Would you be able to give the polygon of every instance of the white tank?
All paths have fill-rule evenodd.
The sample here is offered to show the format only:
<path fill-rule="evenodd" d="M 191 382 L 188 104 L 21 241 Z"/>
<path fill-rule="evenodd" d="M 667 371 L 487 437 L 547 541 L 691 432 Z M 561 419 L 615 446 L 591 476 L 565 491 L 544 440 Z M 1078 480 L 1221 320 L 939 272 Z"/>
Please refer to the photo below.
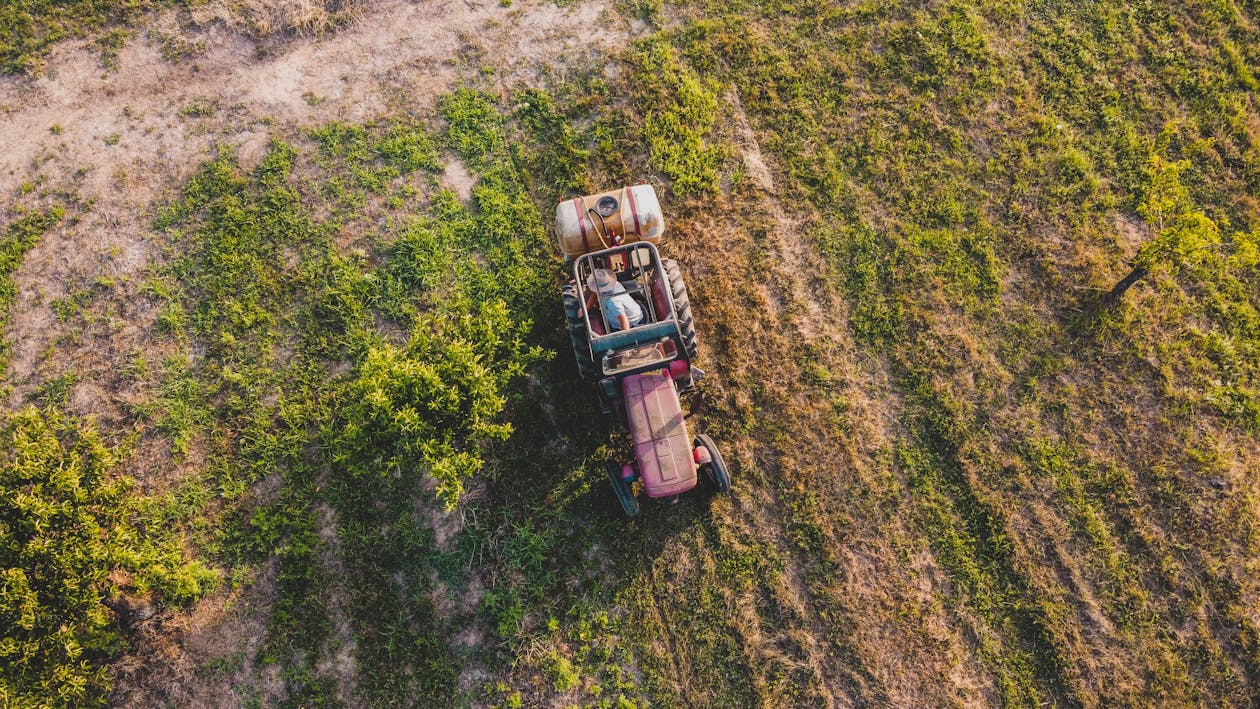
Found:
<path fill-rule="evenodd" d="M 555 225 L 560 249 L 565 256 L 572 257 L 640 240 L 658 243 L 664 231 L 664 220 L 654 188 L 648 183 L 602 193 L 580 197 L 560 202 L 556 209 Z"/>

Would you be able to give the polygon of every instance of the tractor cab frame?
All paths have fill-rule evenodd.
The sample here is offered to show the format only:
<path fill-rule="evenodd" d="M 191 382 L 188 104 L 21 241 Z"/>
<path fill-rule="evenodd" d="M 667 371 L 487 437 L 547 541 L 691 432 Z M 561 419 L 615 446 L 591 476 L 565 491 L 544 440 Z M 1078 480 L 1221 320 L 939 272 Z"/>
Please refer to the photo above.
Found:
<path fill-rule="evenodd" d="M 617 378 L 669 366 L 677 361 L 687 366 L 685 370 L 675 366 L 680 375 L 690 371 L 689 362 L 686 356 L 686 345 L 665 269 L 656 247 L 648 242 L 637 242 L 581 256 L 574 261 L 573 270 L 576 288 L 584 294 L 581 312 L 588 335 L 587 342 L 590 358 L 603 378 Z M 596 268 L 606 269 L 614 273 L 626 292 L 638 303 L 644 314 L 643 322 L 624 330 L 617 329 L 618 323 L 610 321 L 600 304 L 599 296 L 585 288 L 588 279 Z"/>

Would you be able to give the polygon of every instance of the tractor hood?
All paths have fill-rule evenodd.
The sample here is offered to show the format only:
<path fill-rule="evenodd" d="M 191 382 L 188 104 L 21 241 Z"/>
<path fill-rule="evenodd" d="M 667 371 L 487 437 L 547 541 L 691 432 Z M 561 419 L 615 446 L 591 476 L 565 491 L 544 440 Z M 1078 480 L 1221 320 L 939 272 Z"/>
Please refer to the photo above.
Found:
<path fill-rule="evenodd" d="M 696 486 L 697 476 L 692 445 L 675 385 L 666 368 L 625 377 L 622 382 L 628 425 L 633 440 L 638 469 L 646 494 L 654 498 L 671 496 L 688 491 Z"/>

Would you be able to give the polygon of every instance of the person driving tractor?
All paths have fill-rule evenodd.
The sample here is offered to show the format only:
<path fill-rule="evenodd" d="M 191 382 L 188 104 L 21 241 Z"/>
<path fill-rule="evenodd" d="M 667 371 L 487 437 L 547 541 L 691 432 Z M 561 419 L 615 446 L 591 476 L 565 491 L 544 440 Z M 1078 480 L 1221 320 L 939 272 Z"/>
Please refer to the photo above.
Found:
<path fill-rule="evenodd" d="M 600 305 L 606 322 L 612 330 L 625 330 L 643 323 L 643 311 L 640 305 L 627 293 L 625 288 L 617 279 L 614 273 L 607 269 L 600 268 L 594 270 L 587 280 L 587 287 L 600 298 Z"/>

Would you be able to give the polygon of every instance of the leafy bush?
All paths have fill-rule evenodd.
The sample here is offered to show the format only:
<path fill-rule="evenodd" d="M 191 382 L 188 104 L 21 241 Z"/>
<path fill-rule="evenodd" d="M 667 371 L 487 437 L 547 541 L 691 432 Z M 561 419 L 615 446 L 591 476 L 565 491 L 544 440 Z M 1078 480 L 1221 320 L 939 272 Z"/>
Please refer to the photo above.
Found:
<path fill-rule="evenodd" d="M 143 523 L 145 502 L 133 494 L 131 479 L 112 475 L 119 461 L 118 451 L 105 445 L 93 429 L 55 412 L 29 408 L 13 413 L 0 413 L 0 680 L 0 699 L 5 705 L 96 703 L 109 687 L 104 660 L 120 648 L 116 617 L 105 604 L 123 595 L 143 597 L 152 592 L 177 603 L 195 598 L 216 581 L 215 573 L 198 562 L 187 562 L 177 542 Z"/>
<path fill-rule="evenodd" d="M 1149 179 L 1144 200 L 1136 209 L 1155 231 L 1155 236 L 1141 246 L 1134 260 L 1134 269 L 1145 273 L 1162 265 L 1175 272 L 1184 266 L 1191 266 L 1202 263 L 1211 256 L 1211 251 L 1221 244 L 1218 226 L 1196 207 L 1181 179 L 1182 174 L 1191 169 L 1192 165 L 1188 160 L 1170 160 L 1166 157 L 1175 127 L 1168 125 L 1157 140 L 1155 151 L 1150 156 L 1147 168 Z"/>
<path fill-rule="evenodd" d="M 437 482 L 437 493 L 449 509 L 454 507 L 467 481 L 483 464 L 482 452 L 485 442 L 509 437 L 511 426 L 496 421 L 506 402 L 503 391 L 509 382 L 542 354 L 537 350 L 527 350 L 520 338 L 526 327 L 511 320 L 506 306 L 500 300 L 478 304 L 472 312 L 428 315 L 417 324 L 405 348 L 384 344 L 370 349 L 347 393 L 350 404 L 346 422 L 337 443 L 335 457 L 354 476 L 409 474 L 425 469 Z"/>

